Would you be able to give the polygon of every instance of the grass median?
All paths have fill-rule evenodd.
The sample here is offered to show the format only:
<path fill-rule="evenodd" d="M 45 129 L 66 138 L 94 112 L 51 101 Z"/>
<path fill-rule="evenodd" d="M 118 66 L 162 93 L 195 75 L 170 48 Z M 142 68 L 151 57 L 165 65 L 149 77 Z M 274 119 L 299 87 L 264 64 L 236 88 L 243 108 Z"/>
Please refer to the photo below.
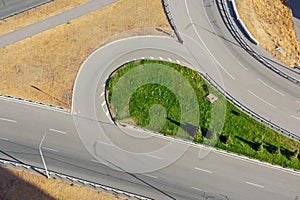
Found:
<path fill-rule="evenodd" d="M 165 134 L 190 140 L 240 154 L 260 160 L 290 168 L 300 169 L 300 154 L 299 156 L 300 143 L 285 136 L 264 125 L 248 115 L 242 112 L 228 101 L 202 78 L 197 72 L 177 64 L 161 61 L 140 60 L 130 63 L 123 66 L 112 74 L 107 83 L 107 92 L 110 109 L 114 120 L 120 123 L 125 123 L 137 126 Z M 184 94 L 192 94 L 183 100 L 179 93 L 189 91 L 191 86 L 193 92 Z M 214 103 L 210 103 L 206 98 L 208 94 L 213 94 L 217 99 Z M 164 79 L 161 68 L 168 68 L 171 73 L 165 76 L 165 81 L 160 80 Z M 145 80 L 154 74 L 158 77 L 158 81 Z M 150 74 L 151 70 L 147 72 L 147 69 L 154 66 L 160 66 Z M 182 82 L 176 73 L 178 73 L 188 82 Z M 193 102 L 193 95 L 195 94 L 197 103 L 196 106 Z M 195 114 L 198 121 L 194 124 Z M 191 115 L 185 115 L 184 112 L 191 113 Z M 122 84 L 122 88 L 117 89 Z M 197 113 L 193 112 L 197 109 Z"/>

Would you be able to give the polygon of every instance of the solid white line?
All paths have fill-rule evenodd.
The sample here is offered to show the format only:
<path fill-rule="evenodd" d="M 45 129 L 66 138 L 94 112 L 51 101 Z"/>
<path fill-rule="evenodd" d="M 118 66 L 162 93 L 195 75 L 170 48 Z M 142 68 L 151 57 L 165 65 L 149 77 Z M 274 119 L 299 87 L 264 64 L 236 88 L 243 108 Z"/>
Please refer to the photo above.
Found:
<path fill-rule="evenodd" d="M 286 96 L 285 95 L 272 87 L 264 82 L 260 79 L 258 78 L 259 83 L 260 82 L 267 87 L 274 91 L 282 96 Z"/>
<path fill-rule="evenodd" d="M 258 187 L 263 188 L 265 187 L 262 185 L 257 184 L 250 182 L 244 182 L 247 184 Z"/>
<path fill-rule="evenodd" d="M 46 147 L 42 147 L 43 149 L 55 152 L 59 152 L 60 151 L 50 148 Z"/>
<path fill-rule="evenodd" d="M 5 138 L 0 137 L 0 140 L 9 141 L 7 140 L 9 139 Z"/>
<path fill-rule="evenodd" d="M 50 128 L 49 130 L 55 132 L 63 134 L 66 134 L 66 132 L 54 129 Z"/>
<path fill-rule="evenodd" d="M 112 144 L 103 142 L 101 141 L 97 141 L 97 143 L 102 144 L 109 146 L 114 146 Z"/>
<path fill-rule="evenodd" d="M 204 46 L 207 52 L 214 60 L 221 68 L 231 79 L 235 80 L 235 76 L 234 78 L 221 64 L 213 55 L 208 48 L 201 38 L 195 26 L 191 17 L 189 9 L 187 5 L 187 0 L 185 0 L 185 5 L 189 19 L 194 30 L 197 36 L 200 40 Z"/>
<path fill-rule="evenodd" d="M 106 165 L 108 165 L 108 163 L 106 163 L 106 162 L 93 159 L 91 161 L 96 163 L 100 163 Z"/>
<path fill-rule="evenodd" d="M 104 94 L 104 92 L 102 92 L 100 96 L 102 97 Z"/>
<path fill-rule="evenodd" d="M 263 102 L 270 106 L 274 108 L 275 108 L 277 107 L 272 104 L 261 98 L 253 93 L 252 91 L 248 90 L 248 92 Z"/>
<path fill-rule="evenodd" d="M 212 173 L 212 171 L 207 170 L 196 167 L 194 168 L 197 170 L 202 171 L 208 173 Z"/>
<path fill-rule="evenodd" d="M 10 119 L 4 118 L 0 118 L 0 120 L 8 122 L 17 123 L 17 121 Z"/>
<path fill-rule="evenodd" d="M 143 175 L 151 178 L 158 179 L 158 177 L 151 175 L 147 174 L 143 174 Z"/>
<path fill-rule="evenodd" d="M 290 116 L 295 119 L 300 120 L 300 118 L 293 115 Z"/>
<path fill-rule="evenodd" d="M 147 156 L 152 157 L 158 159 L 163 160 L 163 158 L 153 155 L 149 154 L 147 154 Z"/>

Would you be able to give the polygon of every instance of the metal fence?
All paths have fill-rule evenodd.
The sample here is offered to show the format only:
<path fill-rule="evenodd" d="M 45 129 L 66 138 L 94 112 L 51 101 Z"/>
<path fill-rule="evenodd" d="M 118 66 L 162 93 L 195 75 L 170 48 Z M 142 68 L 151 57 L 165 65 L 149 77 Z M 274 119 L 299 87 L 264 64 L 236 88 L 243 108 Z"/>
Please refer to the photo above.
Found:
<path fill-rule="evenodd" d="M 62 180 L 63 181 L 68 182 L 72 184 L 82 185 L 98 191 L 102 191 L 109 194 L 116 195 L 114 196 L 135 200 L 133 199 L 144 200 L 152 200 L 151 198 L 145 197 L 141 195 L 136 194 L 122 190 L 104 185 L 97 183 L 85 180 L 75 177 L 60 173 L 52 171 L 49 171 L 49 173 L 50 177 L 54 178 L 58 178 Z M 1 164 L 6 167 L 10 167 L 8 166 L 10 165 L 16 168 L 20 169 L 33 170 L 31 171 L 42 173 L 40 174 L 45 174 L 45 170 L 41 168 L 30 165 L 29 165 L 8 160 L 0 159 L 0 164 Z"/>

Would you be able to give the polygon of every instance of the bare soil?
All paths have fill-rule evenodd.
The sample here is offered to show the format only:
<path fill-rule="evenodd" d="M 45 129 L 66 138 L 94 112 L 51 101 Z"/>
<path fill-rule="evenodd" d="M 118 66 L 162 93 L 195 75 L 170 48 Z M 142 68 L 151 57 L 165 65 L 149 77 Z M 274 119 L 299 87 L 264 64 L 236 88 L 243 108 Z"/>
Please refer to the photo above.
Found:
<path fill-rule="evenodd" d="M 10 200 L 19 199 L 25 199 L 38 200 L 42 199 L 53 200 L 70 200 L 68 199 L 76 200 L 87 199 L 110 200 L 118 200 L 115 196 L 105 193 L 80 186 L 61 181 L 61 180 L 52 178 L 48 179 L 46 177 L 33 173 L 26 171 L 22 171 L 11 169 L 4 168 L 0 167 L 0 199 Z"/>
<path fill-rule="evenodd" d="M 135 35 L 142 35 L 165 34 L 155 29 L 159 27 L 168 32 L 172 32 L 163 9 L 161 0 L 121 0 L 104 8 L 42 33 L 4 48 L 0 49 L 0 83 L 0 94 L 8 95 L 45 103 L 64 107 L 70 110 L 71 98 L 68 101 L 65 96 L 67 93 L 71 97 L 74 83 L 77 73 L 81 65 L 88 56 L 96 49 L 107 42 L 119 38 Z"/>
<path fill-rule="evenodd" d="M 291 10 L 290 9 L 287 0 L 236 0 L 236 5 L 240 16 L 246 26 L 253 36 L 259 41 L 261 46 L 282 62 L 292 67 L 300 64 L 300 49 L 293 23 Z M 280 46 L 283 50 L 283 54 L 275 48 Z"/>

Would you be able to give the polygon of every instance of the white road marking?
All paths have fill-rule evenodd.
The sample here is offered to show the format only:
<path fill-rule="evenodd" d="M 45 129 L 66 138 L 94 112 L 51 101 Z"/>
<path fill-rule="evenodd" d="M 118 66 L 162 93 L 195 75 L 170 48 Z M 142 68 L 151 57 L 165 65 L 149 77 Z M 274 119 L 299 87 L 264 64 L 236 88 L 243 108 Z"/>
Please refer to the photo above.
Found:
<path fill-rule="evenodd" d="M 0 140 L 9 141 L 7 140 L 9 139 L 5 138 L 0 137 Z"/>
<path fill-rule="evenodd" d="M 204 172 L 212 174 L 211 173 L 213 172 L 205 169 L 203 169 L 196 167 L 195 168 L 196 170 L 203 171 Z"/>
<path fill-rule="evenodd" d="M 60 151 L 50 148 L 46 147 L 42 147 L 43 149 L 55 152 L 59 152 Z"/>
<path fill-rule="evenodd" d="M 103 161 L 92 159 L 91 161 L 96 163 L 100 163 L 106 165 L 108 165 L 108 163 Z"/>
<path fill-rule="evenodd" d="M 295 119 L 300 120 L 300 118 L 293 115 L 290 116 Z"/>
<path fill-rule="evenodd" d="M 175 61 L 179 64 L 180 64 L 180 61 L 178 60 Z"/>
<path fill-rule="evenodd" d="M 163 58 L 161 57 L 158 58 L 161 60 L 163 60 Z"/>
<path fill-rule="evenodd" d="M 172 62 L 172 59 L 170 58 L 167 59 L 169 60 L 167 61 Z"/>
<path fill-rule="evenodd" d="M 102 104 L 102 108 L 104 106 L 106 102 L 104 101 Z"/>
<path fill-rule="evenodd" d="M 285 95 L 272 87 L 264 82 L 260 79 L 258 78 L 259 83 L 260 82 L 267 87 L 274 91 L 282 96 L 286 96 Z"/>
<path fill-rule="evenodd" d="M 274 108 L 276 108 L 276 106 L 274 106 L 274 105 L 270 103 L 258 96 L 253 93 L 252 91 L 248 90 L 248 92 L 263 102 L 268 105 Z"/>
<path fill-rule="evenodd" d="M 296 102 L 300 104 L 300 101 L 296 101 Z"/>
<path fill-rule="evenodd" d="M 10 119 L 4 118 L 0 118 L 0 120 L 8 122 L 17 123 L 17 121 Z"/>
<path fill-rule="evenodd" d="M 66 132 L 54 129 L 50 128 L 49 130 L 55 132 L 63 134 L 66 134 Z"/>
<path fill-rule="evenodd" d="M 149 58 L 153 60 L 155 58 L 151 56 L 149 56 L 151 57 Z"/>
<path fill-rule="evenodd" d="M 191 17 L 189 9 L 187 5 L 187 0 L 185 0 L 185 5 L 189 19 L 194 30 L 197 36 L 200 40 L 207 52 L 220 67 L 231 79 L 235 80 L 235 76 L 234 78 L 221 64 L 213 55 L 208 48 L 204 42 L 201 38 L 195 26 Z"/>
<path fill-rule="evenodd" d="M 109 111 L 107 111 L 106 114 L 106 116 L 109 116 Z"/>
<path fill-rule="evenodd" d="M 162 160 L 164 159 L 162 158 L 161 157 L 149 154 L 147 154 L 147 156 L 151 157 Z"/>
<path fill-rule="evenodd" d="M 107 84 L 103 84 L 103 87 L 107 86 L 105 85 Z"/>
<path fill-rule="evenodd" d="M 104 94 L 104 92 L 102 92 L 100 96 L 102 97 Z"/>
<path fill-rule="evenodd" d="M 193 189 L 198 191 L 205 192 L 205 191 L 199 188 L 194 187 L 190 187 Z"/>
<path fill-rule="evenodd" d="M 97 141 L 97 143 L 109 146 L 114 146 L 112 144 L 100 141 Z"/>
<path fill-rule="evenodd" d="M 263 185 L 255 184 L 257 183 L 248 182 L 244 182 L 247 184 L 258 187 L 263 188 L 265 187 Z"/>
<path fill-rule="evenodd" d="M 147 174 L 143 174 L 143 175 L 151 178 L 158 179 L 158 177 L 151 175 Z"/>
<path fill-rule="evenodd" d="M 142 60 L 146 59 L 144 58 L 146 57 L 141 57 Z"/>

